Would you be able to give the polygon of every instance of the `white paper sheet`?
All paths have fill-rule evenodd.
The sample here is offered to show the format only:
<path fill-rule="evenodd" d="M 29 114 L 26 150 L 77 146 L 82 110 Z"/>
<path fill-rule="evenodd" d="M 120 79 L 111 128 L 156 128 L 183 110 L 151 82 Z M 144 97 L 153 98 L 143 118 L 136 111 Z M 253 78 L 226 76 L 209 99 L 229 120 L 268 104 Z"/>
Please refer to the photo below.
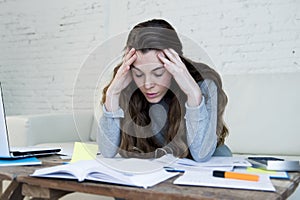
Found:
<path fill-rule="evenodd" d="M 270 191 L 275 191 L 275 189 L 268 176 L 264 175 L 260 175 L 259 181 L 252 181 L 238 180 L 226 178 L 221 178 L 213 177 L 212 175 L 212 171 L 208 171 L 207 170 L 203 171 L 187 171 L 181 176 L 174 181 L 174 184 L 183 185 L 203 186 L 210 187 L 232 188 L 239 189 L 255 190 Z"/>

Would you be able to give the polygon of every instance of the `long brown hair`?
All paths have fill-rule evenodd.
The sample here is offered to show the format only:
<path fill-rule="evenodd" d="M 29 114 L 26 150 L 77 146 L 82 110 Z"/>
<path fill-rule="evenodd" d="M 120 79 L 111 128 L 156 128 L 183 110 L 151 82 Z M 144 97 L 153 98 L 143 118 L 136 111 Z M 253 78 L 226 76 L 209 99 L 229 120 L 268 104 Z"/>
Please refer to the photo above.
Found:
<path fill-rule="evenodd" d="M 124 111 L 125 116 L 120 122 L 121 141 L 119 153 L 125 157 L 139 157 L 146 158 L 160 156 L 157 149 L 161 149 L 166 152 L 171 153 L 175 156 L 182 157 L 190 157 L 186 137 L 186 130 L 184 116 L 185 112 L 185 108 L 184 104 L 187 99 L 185 95 L 174 80 L 172 80 L 171 86 L 164 98 L 169 106 L 166 125 L 163 129 L 164 133 L 165 144 L 160 144 L 154 136 L 151 130 L 151 121 L 149 115 L 150 104 L 149 103 L 133 81 L 121 92 L 120 99 L 120 106 Z M 184 57 L 182 51 L 182 45 L 178 36 L 174 29 L 169 23 L 164 20 L 158 19 L 143 22 L 135 26 L 129 34 L 126 47 L 130 49 L 133 48 L 145 53 L 151 50 L 161 50 L 167 48 L 172 48 L 178 53 L 190 73 L 197 83 L 206 79 L 210 79 L 216 84 L 218 93 L 218 101 L 217 126 L 216 133 L 218 137 L 218 145 L 224 144 L 225 138 L 228 134 L 228 130 L 225 125 L 223 119 L 224 110 L 227 103 L 227 97 L 222 88 L 221 78 L 217 72 L 205 64 L 200 63 L 196 63 Z M 102 103 L 105 103 L 107 90 L 110 85 L 110 83 L 103 89 Z M 121 64 L 114 69 L 114 78 Z"/>

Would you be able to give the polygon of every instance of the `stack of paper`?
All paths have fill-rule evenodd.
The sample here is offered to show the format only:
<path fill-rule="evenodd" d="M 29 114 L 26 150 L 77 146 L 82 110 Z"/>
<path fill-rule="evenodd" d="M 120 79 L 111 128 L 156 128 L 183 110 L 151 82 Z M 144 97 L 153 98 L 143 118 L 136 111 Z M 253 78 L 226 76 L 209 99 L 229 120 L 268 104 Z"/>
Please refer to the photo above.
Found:
<path fill-rule="evenodd" d="M 196 162 L 192 160 L 184 158 L 182 159 L 176 158 L 171 155 L 166 155 L 154 161 L 157 162 L 164 163 L 165 167 L 170 171 L 182 171 L 185 173 L 175 180 L 173 184 L 198 186 L 217 187 L 227 188 L 246 189 L 253 190 L 276 191 L 272 184 L 270 180 L 271 174 L 265 172 L 265 173 L 254 171 L 250 166 L 252 164 L 243 158 L 239 157 L 213 157 L 209 160 L 205 162 Z M 213 170 L 234 171 L 249 174 L 254 174 L 259 175 L 259 181 L 240 180 L 225 178 L 213 177 Z M 287 175 L 283 173 L 281 174 L 276 173 L 277 177 L 279 176 L 284 177 Z M 275 176 L 274 171 L 271 175 Z"/>
<path fill-rule="evenodd" d="M 210 170 L 222 170 L 229 171 L 233 170 L 234 167 L 247 167 L 251 166 L 251 163 L 244 159 L 239 157 L 213 157 L 209 160 L 205 162 L 197 162 L 193 160 L 185 158 L 177 158 L 170 154 L 168 154 L 160 158 L 154 160 L 154 162 L 158 162 L 164 164 L 164 167 L 180 171 L 189 171 Z"/>

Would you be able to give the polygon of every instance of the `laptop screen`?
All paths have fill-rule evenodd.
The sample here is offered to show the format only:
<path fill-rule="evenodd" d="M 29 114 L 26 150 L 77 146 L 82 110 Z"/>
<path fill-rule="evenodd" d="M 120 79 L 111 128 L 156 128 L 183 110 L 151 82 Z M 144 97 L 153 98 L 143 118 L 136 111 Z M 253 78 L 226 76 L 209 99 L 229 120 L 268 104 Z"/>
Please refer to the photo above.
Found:
<path fill-rule="evenodd" d="M 0 81 L 0 116 L 0 156 L 3 157 L 10 157 L 9 141 L 8 137 L 6 121 L 5 114 L 5 112 L 3 100 L 3 95 L 1 83 Z"/>

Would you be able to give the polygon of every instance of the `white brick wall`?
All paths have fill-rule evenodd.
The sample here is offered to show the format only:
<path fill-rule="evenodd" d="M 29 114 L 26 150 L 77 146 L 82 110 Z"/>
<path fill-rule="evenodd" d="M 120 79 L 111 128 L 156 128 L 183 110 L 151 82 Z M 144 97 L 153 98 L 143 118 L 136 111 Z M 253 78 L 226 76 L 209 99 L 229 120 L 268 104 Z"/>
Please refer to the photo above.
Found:
<path fill-rule="evenodd" d="M 208 54 L 217 70 L 223 74 L 250 73 L 263 73 L 300 72 L 300 55 L 300 2 L 296 0 L 228 0 L 194 1 L 140 0 L 127 1 L 91 0 L 54 0 L 50 1 L 42 0 L 0 0 L 0 78 L 3 88 L 7 115 L 53 112 L 64 112 L 72 109 L 72 99 L 74 85 L 78 86 L 75 90 L 76 96 L 75 103 L 77 108 L 86 109 L 93 107 L 96 84 L 103 70 L 103 64 L 98 60 L 94 61 L 87 56 L 94 50 L 99 50 L 98 46 L 104 42 L 111 45 L 111 38 L 127 31 L 135 24 L 146 19 L 157 18 L 166 18 L 184 38 L 188 38 L 194 41 L 193 45 L 200 46 Z M 197 60 L 202 59 L 191 48 L 187 48 L 186 53 Z M 86 58 L 93 64 L 83 65 Z M 116 51 L 116 55 L 120 55 L 120 51 Z M 113 49 L 106 48 L 108 52 Z M 79 83 L 76 75 L 79 75 Z"/>

